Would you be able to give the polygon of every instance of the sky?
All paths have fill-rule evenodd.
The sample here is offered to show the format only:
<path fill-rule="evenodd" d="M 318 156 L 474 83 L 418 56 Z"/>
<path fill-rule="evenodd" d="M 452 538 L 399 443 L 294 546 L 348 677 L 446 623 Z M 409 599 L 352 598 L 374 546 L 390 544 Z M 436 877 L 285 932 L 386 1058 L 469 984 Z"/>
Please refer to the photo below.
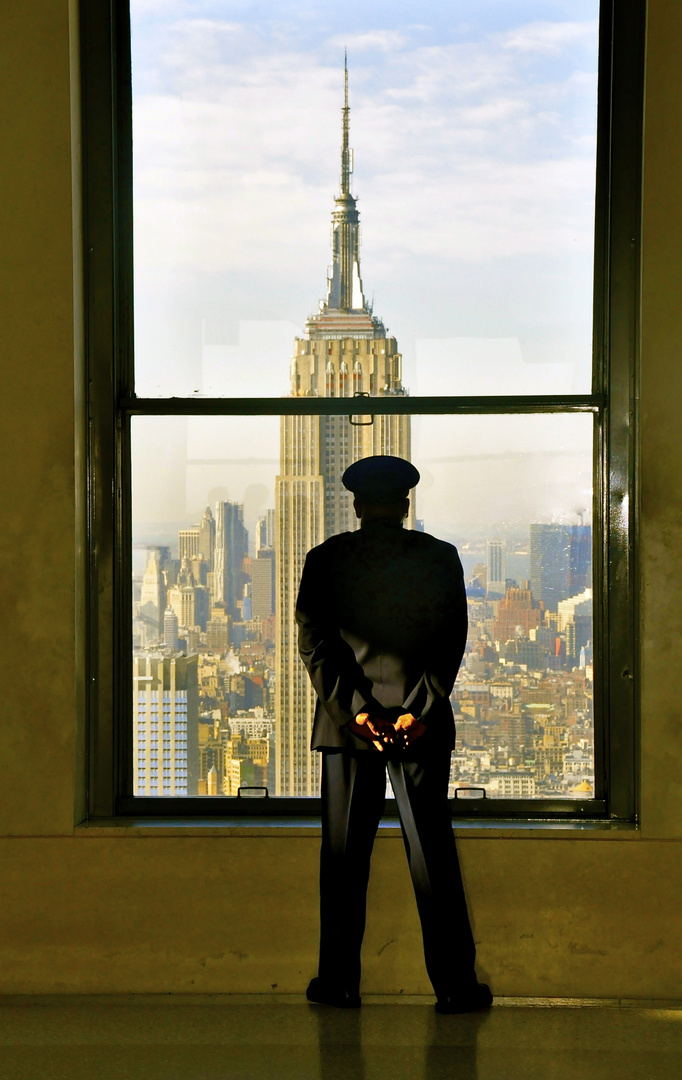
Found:
<path fill-rule="evenodd" d="M 596 99 L 596 3 L 506 0 L 349 3 L 132 0 L 134 119 L 135 300 L 137 392 L 141 395 L 284 395 L 293 340 L 323 296 L 330 255 L 330 216 L 338 186 L 344 48 L 348 50 L 354 181 L 362 227 L 362 271 L 365 292 L 397 341 L 404 357 L 404 380 L 411 393 L 588 392 L 590 379 Z M 208 490 L 192 463 L 192 438 L 162 420 L 154 437 L 139 432 L 138 445 L 148 464 L 138 469 L 138 518 L 150 519 L 153 479 L 168 495 L 153 520 L 173 522 L 194 511 Z M 526 439 L 500 419 L 453 455 L 479 455 L 501 439 L 537 459 L 531 471 L 538 478 L 564 436 L 544 422 Z M 257 425 L 240 440 L 244 458 L 276 459 L 278 436 Z M 571 489 L 561 505 L 523 496 L 517 511 L 548 519 L 567 513 L 585 497 Z M 499 498 L 492 493 L 480 508 L 480 482 L 463 487 L 490 525 L 499 517 Z M 198 478 L 196 495 L 160 476 L 170 460 Z M 444 456 L 431 426 L 416 449 L 424 460 Z M 425 501 L 433 522 L 444 515 Z M 581 452 L 589 470 L 590 448 Z"/>

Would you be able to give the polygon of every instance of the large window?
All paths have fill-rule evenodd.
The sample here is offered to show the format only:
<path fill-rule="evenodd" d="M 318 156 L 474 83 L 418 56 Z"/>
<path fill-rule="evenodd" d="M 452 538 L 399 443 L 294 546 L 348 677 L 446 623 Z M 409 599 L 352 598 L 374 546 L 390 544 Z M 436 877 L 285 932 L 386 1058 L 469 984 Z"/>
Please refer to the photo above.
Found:
<path fill-rule="evenodd" d="M 408 456 L 422 472 L 408 522 L 458 545 L 470 603 L 470 636 L 453 697 L 458 733 L 450 780 L 454 813 L 628 817 L 633 813 L 632 612 L 633 441 L 632 410 L 637 270 L 629 241 L 637 231 L 642 12 L 636 0 L 599 11 L 597 1 L 500 3 L 362 6 L 272 4 L 255 19 L 239 4 L 150 5 L 134 0 L 116 8 L 112 27 L 84 14 L 91 346 L 94 391 L 92 532 L 98 549 L 93 578 L 93 812 L 259 812 L 313 811 L 318 790 L 317 755 L 308 749 L 314 698 L 295 648 L 294 601 L 305 552 L 333 533 L 357 526 L 339 477 L 348 463 L 375 452 Z M 115 155 L 95 137 L 106 114 L 114 119 Z M 113 81 L 98 64 L 111 33 Z M 111 503 L 104 483 L 108 468 L 119 475 Z M 103 377 L 110 321 L 113 361 Z"/>

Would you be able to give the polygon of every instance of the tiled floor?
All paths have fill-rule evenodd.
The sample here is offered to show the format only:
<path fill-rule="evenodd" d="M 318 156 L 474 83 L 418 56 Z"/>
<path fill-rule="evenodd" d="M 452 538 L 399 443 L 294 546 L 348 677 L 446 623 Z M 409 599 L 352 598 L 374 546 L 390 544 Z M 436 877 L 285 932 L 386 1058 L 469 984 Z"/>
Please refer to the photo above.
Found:
<path fill-rule="evenodd" d="M 674 1080 L 682 1075 L 682 1006 L 663 1003 L 534 1003 L 503 1000 L 488 1013 L 461 1017 L 439 1017 L 424 999 L 366 999 L 361 1012 L 344 1012 L 307 1005 L 292 997 L 278 1001 L 211 997 L 172 999 L 136 998 L 0 999 L 0 1080 L 276 1080 L 578 1080 Z"/>

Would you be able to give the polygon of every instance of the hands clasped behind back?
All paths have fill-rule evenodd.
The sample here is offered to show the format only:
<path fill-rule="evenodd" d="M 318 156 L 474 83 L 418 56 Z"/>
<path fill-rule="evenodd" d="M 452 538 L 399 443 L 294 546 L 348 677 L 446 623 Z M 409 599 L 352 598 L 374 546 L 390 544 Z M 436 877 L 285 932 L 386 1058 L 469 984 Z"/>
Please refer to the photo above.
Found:
<path fill-rule="evenodd" d="M 367 713 L 359 713 L 348 725 L 348 729 L 361 738 L 371 741 L 377 750 L 383 752 L 388 749 L 406 750 L 418 739 L 426 733 L 426 725 L 410 713 L 401 714 L 394 723 L 371 716 Z"/>

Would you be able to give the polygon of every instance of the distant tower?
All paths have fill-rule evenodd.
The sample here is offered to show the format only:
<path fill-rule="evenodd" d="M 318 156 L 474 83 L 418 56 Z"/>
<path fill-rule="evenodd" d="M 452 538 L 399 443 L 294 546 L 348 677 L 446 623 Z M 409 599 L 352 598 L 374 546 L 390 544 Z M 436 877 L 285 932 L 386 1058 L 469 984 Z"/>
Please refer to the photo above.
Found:
<path fill-rule="evenodd" d="M 248 535 L 243 523 L 243 508 L 241 504 L 220 501 L 216 505 L 216 523 L 213 584 L 213 603 L 224 602 L 228 615 L 239 619 L 238 601 L 242 599 L 243 594 L 244 576 L 242 570 L 243 559 L 248 554 Z"/>
<path fill-rule="evenodd" d="M 487 597 L 504 597 L 506 590 L 506 546 L 504 541 L 497 539 L 488 539 L 487 544 Z"/>
<path fill-rule="evenodd" d="M 216 532 L 215 523 L 210 507 L 206 507 L 204 514 L 199 524 L 199 536 L 198 551 L 203 557 L 209 570 L 213 570 L 213 564 Z"/>
<path fill-rule="evenodd" d="M 256 559 L 252 559 L 250 568 L 251 580 L 252 610 L 253 618 L 267 618 L 275 613 L 275 553 L 276 515 L 274 509 L 268 509 L 258 522 L 256 528 Z"/>
<path fill-rule="evenodd" d="M 192 628 L 198 626 L 205 631 L 208 616 L 209 600 L 207 588 L 198 584 L 192 569 L 192 561 L 188 558 L 183 558 L 174 583 L 167 591 L 167 601 L 168 607 L 173 609 L 178 620 L 179 626 L 183 628 Z M 198 564 L 202 564 L 203 560 L 197 558 Z"/>
<path fill-rule="evenodd" d="M 579 524 L 570 526 L 570 580 L 569 585 L 571 595 L 575 595 L 592 586 L 592 530 L 590 525 Z"/>
<path fill-rule="evenodd" d="M 208 769 L 206 785 L 207 784 L 206 794 L 210 796 L 216 796 L 220 794 L 218 787 L 219 774 L 214 764 Z"/>
<path fill-rule="evenodd" d="M 141 642 L 142 646 L 159 644 L 163 633 L 163 620 L 166 603 L 165 577 L 161 566 L 162 556 L 161 551 L 155 547 L 148 551 L 147 562 L 142 582 L 139 614 L 139 618 L 142 625 L 142 638 Z"/>
<path fill-rule="evenodd" d="M 163 644 L 177 650 L 179 647 L 179 640 L 178 631 L 179 627 L 178 618 L 172 607 L 168 607 L 165 612 L 164 616 L 163 639 Z"/>
<path fill-rule="evenodd" d="M 317 796 L 319 789 L 319 755 L 309 750 L 315 700 L 306 671 L 298 657 L 294 607 L 305 556 L 308 550 L 333 534 L 357 528 L 350 494 L 340 482 L 345 468 L 357 459 L 376 454 L 410 457 L 410 417 L 378 414 L 370 425 L 352 425 L 346 416 L 283 416 L 281 423 L 281 456 L 276 497 L 276 601 L 277 609 L 276 668 L 278 673 L 276 699 L 277 748 L 276 761 L 276 794 L 295 796 Z M 291 395 L 316 397 L 403 396 L 407 393 L 402 383 L 402 359 L 396 343 L 364 298 L 359 259 L 359 216 L 351 189 L 353 158 L 349 145 L 348 66 L 344 69 L 344 104 L 342 115 L 341 189 L 333 213 L 333 260 L 326 297 L 318 312 L 307 319 L 305 337 L 295 340 L 291 371 Z M 408 526 L 414 527 L 414 501 L 412 497 Z"/>
<path fill-rule="evenodd" d="M 571 526 L 560 524 L 531 523 L 530 528 L 530 559 L 531 587 L 533 599 L 543 601 L 550 610 L 556 611 L 558 603 L 571 595 Z"/>
<path fill-rule="evenodd" d="M 178 536 L 178 557 L 180 561 L 196 557 L 199 553 L 199 549 L 200 527 L 197 525 L 186 529 L 180 530 Z"/>
<path fill-rule="evenodd" d="M 274 551 L 275 545 L 275 534 L 276 530 L 275 521 L 275 509 L 268 509 L 263 517 L 259 519 L 256 529 L 256 555 L 259 556 L 262 551 Z"/>

